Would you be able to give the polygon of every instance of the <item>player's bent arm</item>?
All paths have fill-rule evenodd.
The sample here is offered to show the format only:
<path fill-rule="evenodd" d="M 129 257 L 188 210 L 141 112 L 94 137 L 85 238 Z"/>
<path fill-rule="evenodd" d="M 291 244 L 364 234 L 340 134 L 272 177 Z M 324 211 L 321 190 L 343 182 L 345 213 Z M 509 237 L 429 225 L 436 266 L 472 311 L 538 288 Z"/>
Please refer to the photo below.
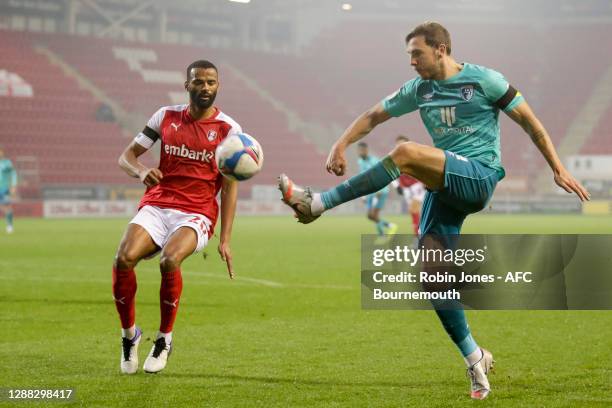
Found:
<path fill-rule="evenodd" d="M 521 126 L 531 139 L 548 163 L 553 172 L 555 181 L 558 185 L 570 193 L 575 192 L 582 201 L 589 200 L 590 196 L 587 190 L 567 171 L 559 158 L 555 148 L 547 131 L 526 102 L 524 101 L 511 110 L 506 112 L 511 119 Z"/>
<path fill-rule="evenodd" d="M 145 153 L 148 149 L 135 141 L 132 141 L 121 154 L 118 161 L 119 166 L 129 175 L 133 177 L 139 178 L 148 186 L 158 184 L 162 177 L 161 171 L 158 169 L 150 169 L 143 165 L 138 159 L 138 157 Z"/>

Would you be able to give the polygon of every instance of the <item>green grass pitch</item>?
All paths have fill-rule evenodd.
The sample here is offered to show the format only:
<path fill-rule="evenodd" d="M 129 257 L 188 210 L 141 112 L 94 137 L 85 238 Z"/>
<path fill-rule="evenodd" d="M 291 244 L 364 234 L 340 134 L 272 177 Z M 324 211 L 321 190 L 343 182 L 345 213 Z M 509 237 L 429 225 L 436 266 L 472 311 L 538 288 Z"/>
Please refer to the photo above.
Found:
<path fill-rule="evenodd" d="M 360 234 L 375 231 L 365 217 L 324 217 L 313 225 L 301 226 L 288 217 L 237 217 L 232 245 L 237 279 L 230 281 L 216 251 L 217 238 L 212 240 L 206 260 L 194 255 L 183 265 L 184 289 L 175 330 L 175 350 L 164 373 L 124 376 L 119 373 L 120 331 L 111 293 L 111 262 L 127 220 L 42 220 L 18 219 L 14 235 L 0 234 L 0 316 L 1 322 L 0 387 L 35 388 L 76 388 L 74 406 L 99 407 L 203 406 L 244 407 L 442 407 L 483 406 L 500 407 L 612 407 L 612 312 L 546 312 L 532 311 L 468 312 L 468 318 L 476 340 L 496 355 L 496 373 L 490 377 L 493 391 L 486 402 L 472 402 L 468 396 L 468 383 L 463 362 L 432 311 L 363 311 L 360 307 Z M 502 233 L 611 233 L 612 219 L 608 217 L 562 216 L 510 216 L 486 215 L 470 217 L 463 232 Z M 158 326 L 159 271 L 155 260 L 142 262 L 138 267 L 137 322 L 145 332 L 139 355 L 142 365 Z M 391 217 L 408 233 L 408 218 Z M 40 406 L 36 403 L 19 403 L 14 406 Z"/>

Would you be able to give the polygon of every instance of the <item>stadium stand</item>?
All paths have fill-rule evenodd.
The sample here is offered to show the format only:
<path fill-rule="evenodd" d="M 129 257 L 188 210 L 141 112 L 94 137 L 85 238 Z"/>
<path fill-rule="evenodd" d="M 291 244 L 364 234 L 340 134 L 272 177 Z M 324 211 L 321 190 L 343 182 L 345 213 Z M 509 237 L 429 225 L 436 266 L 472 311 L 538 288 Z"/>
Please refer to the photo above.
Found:
<path fill-rule="evenodd" d="M 191 47 L 132 44 L 120 44 L 107 40 L 89 39 L 60 35 L 45 37 L 46 45 L 111 96 L 115 98 L 128 110 L 149 116 L 160 106 L 186 101 L 185 93 L 181 92 L 185 67 L 195 59 L 208 58 L 216 62 L 222 72 L 221 81 L 222 85 L 218 101 L 219 106 L 242 125 L 245 131 L 257 137 L 264 149 L 266 161 L 261 175 L 246 184 L 274 184 L 277 174 L 283 170 L 297 173 L 305 173 L 307 182 L 321 186 L 322 172 L 307 171 L 310 163 L 323 161 L 325 157 L 301 136 L 289 130 L 285 119 L 275 111 L 256 94 L 243 85 L 229 70 L 223 70 L 224 53 Z M 179 102 L 171 96 L 176 94 L 183 95 Z"/>
<path fill-rule="evenodd" d="M 0 128 L 0 141 L 9 157 L 32 156 L 38 160 L 39 181 L 43 184 L 69 183 L 73 184 L 112 183 L 124 182 L 121 172 L 113 165 L 125 142 L 117 123 L 103 123 L 95 121 L 96 101 L 86 92 L 82 90 L 57 67 L 50 64 L 46 58 L 35 51 L 32 40 L 33 36 L 26 33 L 3 31 L 0 37 L 0 52 L 3 56 L 1 68 L 17 74 L 31 85 L 33 92 L 32 97 L 0 96 L 0 117 L 3 124 Z"/>
<path fill-rule="evenodd" d="M 0 96 L 1 140 L 9 155 L 32 155 L 38 158 L 42 184 L 84 183 L 128 184 L 115 159 L 133 134 L 125 134 L 117 123 L 97 122 L 94 116 L 101 103 L 34 49 L 38 46 L 46 47 L 129 112 L 147 118 L 160 106 L 185 101 L 182 91 L 183 68 L 195 59 L 205 58 L 217 62 L 221 71 L 221 87 L 218 104 L 261 142 L 266 158 L 265 170 L 249 184 L 274 184 L 276 175 L 282 171 L 300 175 L 302 182 L 322 187 L 335 183 L 336 179 L 323 172 L 325 152 L 333 140 L 316 146 L 313 135 L 296 128 L 286 112 L 280 112 L 269 99 L 277 101 L 302 120 L 341 130 L 357 115 L 414 75 L 403 49 L 406 23 L 347 21 L 324 31 L 298 56 L 258 53 L 251 51 L 206 48 L 178 45 L 132 43 L 62 34 L 42 34 L 2 31 L 0 49 L 4 57 L 0 69 L 16 73 L 33 87 L 33 97 Z M 607 30 L 601 25 L 545 26 L 456 23 L 449 26 L 454 37 L 453 54 L 464 60 L 498 69 L 524 93 L 558 145 L 612 59 L 612 55 L 602 53 L 596 61 L 586 44 L 598 43 Z M 518 127 L 503 117 L 502 124 L 503 161 L 510 174 L 525 177 L 545 164 L 529 147 L 530 143 Z M 403 133 L 420 142 L 430 143 L 417 114 L 384 124 L 369 140 L 373 150 L 381 154 L 391 149 L 396 134 Z M 579 151 L 586 153 L 612 152 L 609 134 L 611 112 L 609 108 Z M 519 29 L 526 31 L 532 40 L 530 46 L 510 35 L 482 35 L 509 32 Z M 265 96 L 244 81 L 256 83 L 270 95 Z M 572 95 L 565 95 L 568 81 L 572 82 Z M 376 41 L 367 33 L 378 32 Z"/>

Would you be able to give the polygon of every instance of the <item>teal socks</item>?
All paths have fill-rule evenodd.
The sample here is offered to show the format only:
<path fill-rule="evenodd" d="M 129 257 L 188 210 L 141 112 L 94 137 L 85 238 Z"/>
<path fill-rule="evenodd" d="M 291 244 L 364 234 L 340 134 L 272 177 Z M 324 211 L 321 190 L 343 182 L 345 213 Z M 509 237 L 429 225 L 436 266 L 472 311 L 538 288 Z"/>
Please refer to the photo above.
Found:
<path fill-rule="evenodd" d="M 478 346 L 473 338 L 466 321 L 464 309 L 457 309 L 448 310 L 436 309 L 437 314 L 442 323 L 444 328 L 452 340 L 457 345 L 464 358 L 476 350 Z"/>
<path fill-rule="evenodd" d="M 369 194 L 375 193 L 389 184 L 400 176 L 400 170 L 388 155 L 382 160 L 366 171 L 352 177 L 341 184 L 331 189 L 321 193 L 321 199 L 326 210 L 328 210 L 341 204 Z"/>

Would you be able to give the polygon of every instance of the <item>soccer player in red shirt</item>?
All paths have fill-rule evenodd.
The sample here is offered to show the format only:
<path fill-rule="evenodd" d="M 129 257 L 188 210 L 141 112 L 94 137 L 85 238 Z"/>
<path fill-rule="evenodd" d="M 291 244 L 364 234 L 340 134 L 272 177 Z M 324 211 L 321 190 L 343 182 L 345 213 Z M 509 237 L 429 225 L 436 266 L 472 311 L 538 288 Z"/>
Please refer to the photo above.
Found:
<path fill-rule="evenodd" d="M 161 276 L 160 303 L 161 321 L 156 340 L 143 366 L 145 372 L 155 373 L 165 368 L 172 346 L 172 331 L 182 290 L 181 263 L 191 254 L 202 250 L 212 235 L 219 209 L 216 197 L 221 190 L 221 231 L 218 252 L 227 265 L 229 276 L 233 279 L 233 273 L 230 240 L 237 199 L 237 183 L 221 176 L 215 163 L 214 156 L 217 145 L 230 134 L 242 132 L 240 125 L 213 105 L 219 86 L 217 69 L 210 61 L 198 60 L 187 66 L 185 88 L 189 95 L 189 105 L 163 106 L 150 119 L 145 127 L 119 157 L 119 164 L 126 173 L 141 180 L 147 187 L 136 215 L 129 223 L 118 249 L 113 266 L 113 293 L 122 328 L 121 372 L 128 374 L 134 374 L 138 368 L 138 347 L 143 332 L 135 325 L 135 297 L 137 285 L 134 268 L 141 259 L 150 257 L 160 251 L 160 268 Z M 148 168 L 137 159 L 159 139 L 161 144 L 159 168 Z"/>
<path fill-rule="evenodd" d="M 419 235 L 420 214 L 426 190 L 424 184 L 412 176 L 405 174 L 401 174 L 398 180 L 401 190 L 401 194 L 405 201 L 412 219 L 413 231 L 415 235 Z M 410 141 L 408 137 L 401 135 L 396 138 L 396 145 Z"/>

